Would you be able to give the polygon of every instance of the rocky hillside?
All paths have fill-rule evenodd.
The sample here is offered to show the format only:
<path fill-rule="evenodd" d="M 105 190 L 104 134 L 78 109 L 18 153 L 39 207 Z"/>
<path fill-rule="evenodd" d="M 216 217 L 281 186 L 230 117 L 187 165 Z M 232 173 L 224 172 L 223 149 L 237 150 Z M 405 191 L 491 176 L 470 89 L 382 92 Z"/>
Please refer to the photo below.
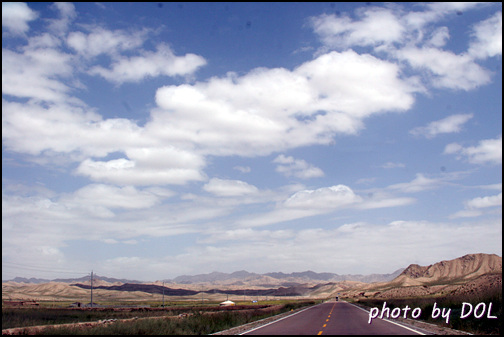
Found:
<path fill-rule="evenodd" d="M 360 285 L 346 291 L 342 296 L 353 298 L 374 298 L 378 299 L 432 296 L 462 295 L 467 294 L 485 294 L 500 289 L 502 285 L 502 257 L 492 254 L 469 254 L 459 258 L 440 262 L 427 266 L 421 266 L 417 264 L 411 264 L 397 277 L 393 281 Z"/>
<path fill-rule="evenodd" d="M 421 266 L 414 264 L 409 266 L 396 278 L 392 282 L 405 286 L 420 285 L 425 285 L 438 283 L 444 283 L 463 282 L 480 276 L 485 274 L 494 273 L 502 273 L 502 258 L 494 254 L 469 254 L 449 261 L 443 261 L 427 266 Z"/>

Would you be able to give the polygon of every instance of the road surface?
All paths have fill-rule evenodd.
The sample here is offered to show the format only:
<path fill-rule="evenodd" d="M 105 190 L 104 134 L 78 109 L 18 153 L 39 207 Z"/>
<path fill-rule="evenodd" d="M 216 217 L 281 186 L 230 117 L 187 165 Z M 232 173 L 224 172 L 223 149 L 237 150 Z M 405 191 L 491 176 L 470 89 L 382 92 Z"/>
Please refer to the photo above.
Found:
<path fill-rule="evenodd" d="M 255 329 L 244 333 L 246 335 L 335 335 L 340 334 L 353 335 L 412 335 L 423 334 L 398 324 L 393 320 L 387 321 L 379 319 L 374 319 L 371 324 L 368 324 L 369 315 L 367 311 L 348 303 L 333 301 L 314 306 L 287 317 Z"/>

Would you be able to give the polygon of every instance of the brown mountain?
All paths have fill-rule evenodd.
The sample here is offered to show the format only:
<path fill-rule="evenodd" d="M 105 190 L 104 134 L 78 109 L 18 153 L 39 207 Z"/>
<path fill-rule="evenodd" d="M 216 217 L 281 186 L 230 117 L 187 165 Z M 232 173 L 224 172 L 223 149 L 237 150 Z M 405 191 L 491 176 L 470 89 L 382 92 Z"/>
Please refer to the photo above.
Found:
<path fill-rule="evenodd" d="M 502 273 L 502 258 L 494 254 L 483 254 L 470 254 L 451 260 L 443 261 L 427 266 L 420 266 L 416 264 L 411 264 L 397 277 L 390 282 L 394 283 L 398 283 L 405 286 L 420 285 L 426 285 L 436 283 L 463 282 L 480 276 L 485 274 L 494 273 Z"/>
<path fill-rule="evenodd" d="M 384 282 L 359 285 L 342 292 L 344 297 L 359 298 L 373 298 L 377 299 L 443 296 L 462 294 L 483 294 L 501 289 L 502 283 L 502 257 L 492 254 L 470 254 L 451 260 L 446 260 L 427 266 L 421 266 L 417 264 L 411 264 L 398 276 L 390 282 Z"/>
<path fill-rule="evenodd" d="M 230 275 L 219 274 L 217 280 L 204 286 L 200 284 L 168 284 L 172 289 L 165 287 L 165 295 L 189 298 L 201 298 L 201 293 L 206 293 L 207 297 L 216 296 L 224 293 L 239 296 L 287 296 L 330 297 L 335 296 L 359 298 L 365 297 L 384 298 L 402 298 L 422 296 L 438 296 L 454 294 L 468 294 L 483 293 L 502 286 L 502 258 L 493 254 L 469 254 L 459 258 L 440 262 L 427 266 L 411 265 L 390 282 L 366 283 L 355 281 L 333 281 L 332 275 L 316 275 L 316 278 L 329 277 L 331 281 L 315 281 L 303 278 L 316 273 L 310 272 L 302 275 L 280 274 L 269 276 L 241 272 Z M 2 282 L 2 299 L 34 299 L 38 300 L 73 299 L 86 299 L 89 295 L 90 283 L 87 281 L 80 284 L 73 284 L 52 282 L 43 284 L 33 284 L 10 282 Z M 161 281 L 150 284 L 140 283 L 136 284 L 116 282 L 112 283 L 98 280 L 93 284 L 97 298 L 111 300 L 119 299 L 130 300 L 160 299 L 162 295 Z"/>

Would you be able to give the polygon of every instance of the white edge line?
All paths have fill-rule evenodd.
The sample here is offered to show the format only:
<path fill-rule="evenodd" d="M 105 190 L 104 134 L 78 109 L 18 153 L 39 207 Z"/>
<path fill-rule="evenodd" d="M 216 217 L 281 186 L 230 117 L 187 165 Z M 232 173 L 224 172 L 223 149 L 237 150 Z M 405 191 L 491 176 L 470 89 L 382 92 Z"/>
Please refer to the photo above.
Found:
<path fill-rule="evenodd" d="M 403 325 L 396 322 L 394 322 L 384 318 L 380 318 L 383 320 L 388 322 L 399 326 L 406 329 L 414 332 L 420 335 L 425 335 L 425 334 L 421 332 L 408 327 Z M 346 302 L 349 304 L 365 312 L 369 313 L 370 312 L 362 308 L 351 303 Z"/>
<path fill-rule="evenodd" d="M 237 335 L 243 335 L 251 332 L 262 328 L 274 323 L 276 323 L 284 319 L 292 317 L 300 313 L 313 308 L 322 304 L 325 304 L 323 303 L 319 303 L 321 304 L 314 305 L 299 311 L 290 315 L 286 316 L 274 321 L 268 323 L 252 329 L 246 331 L 239 334 Z"/>

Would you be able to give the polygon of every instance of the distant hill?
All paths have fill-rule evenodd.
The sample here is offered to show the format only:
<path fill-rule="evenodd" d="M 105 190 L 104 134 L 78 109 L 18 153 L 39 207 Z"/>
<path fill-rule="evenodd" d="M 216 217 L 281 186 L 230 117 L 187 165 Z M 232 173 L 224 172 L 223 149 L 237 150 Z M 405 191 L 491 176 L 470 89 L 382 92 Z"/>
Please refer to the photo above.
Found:
<path fill-rule="evenodd" d="M 311 271 L 298 272 L 288 273 L 276 272 L 261 274 L 248 272 L 244 270 L 231 273 L 214 272 L 206 274 L 190 275 L 185 275 L 179 276 L 171 280 L 164 280 L 168 283 L 183 284 L 205 284 L 228 285 L 244 285 L 248 284 L 266 286 L 291 286 L 296 284 L 353 281 L 369 283 L 390 281 L 399 275 L 405 269 L 401 268 L 390 274 L 369 274 L 371 275 L 351 274 L 341 275 L 333 273 L 318 273 Z M 90 276 L 89 275 L 78 278 L 58 279 L 25 278 L 19 277 L 2 282 L 32 283 L 37 284 L 52 282 L 67 283 L 82 283 L 89 284 Z M 104 276 L 94 275 L 94 280 L 100 280 L 109 283 L 126 283 L 133 284 L 150 283 L 134 280 L 113 278 Z"/>
<path fill-rule="evenodd" d="M 71 278 L 65 279 L 59 278 L 50 280 L 48 279 L 34 278 L 30 278 L 16 277 L 13 279 L 1 282 L 5 282 L 30 283 L 39 284 L 53 282 L 66 283 L 70 283 L 85 282 L 89 283 L 90 279 L 90 275 L 89 275 L 78 278 Z M 94 274 L 93 277 L 94 280 L 99 280 L 104 281 L 108 283 L 143 283 L 143 282 L 135 280 L 121 279 L 111 278 Z"/>
<path fill-rule="evenodd" d="M 10 281 L 18 283 L 32 283 L 36 284 L 52 282 L 48 279 L 34 278 L 30 278 L 16 277 L 13 279 L 8 281 Z M 5 282 L 7 282 L 6 281 L 2 281 Z"/>
<path fill-rule="evenodd" d="M 225 284 L 259 284 L 271 286 L 278 285 L 291 286 L 295 284 L 335 282 L 350 281 L 355 281 L 368 283 L 373 282 L 384 282 L 392 280 L 400 274 L 405 269 L 399 269 L 394 272 L 389 274 L 353 275 L 349 274 L 345 275 L 341 275 L 333 273 L 318 273 L 311 271 L 287 273 L 277 272 L 262 274 L 251 273 L 243 270 L 231 273 L 213 272 L 208 274 L 190 275 L 185 275 L 179 276 L 169 281 L 178 284 L 194 284 L 209 283 L 226 285 Z"/>
<path fill-rule="evenodd" d="M 390 274 L 356 275 L 341 275 L 330 273 L 318 273 L 311 271 L 291 273 L 273 273 L 261 274 L 251 273 L 243 270 L 228 274 L 216 272 L 191 276 L 180 276 L 169 282 L 165 281 L 164 289 L 161 280 L 151 283 L 104 277 L 96 275 L 92 286 L 100 298 L 109 300 L 120 299 L 136 300 L 154 296 L 160 297 L 163 292 L 167 296 L 179 296 L 199 298 L 201 293 L 206 293 L 208 298 L 224 294 L 242 296 L 302 296 L 322 298 L 332 297 L 341 294 L 341 297 L 356 298 L 374 298 L 378 299 L 411 297 L 485 294 L 502 289 L 502 258 L 493 254 L 469 254 L 459 258 L 440 262 L 427 266 L 412 264 L 405 269 L 400 269 Z M 17 299 L 56 300 L 61 298 L 85 300 L 89 295 L 90 282 L 89 275 L 81 278 L 71 279 L 58 279 L 51 282 L 41 279 L 16 278 L 2 284 L 2 299 Z"/>
<path fill-rule="evenodd" d="M 368 283 L 375 282 L 384 282 L 392 280 L 400 274 L 404 269 L 400 269 L 392 273 L 388 274 L 354 275 L 341 275 L 333 273 L 318 273 L 311 271 L 288 273 L 277 272 L 262 274 L 253 273 L 243 270 L 230 273 L 214 272 L 206 274 L 190 275 L 185 275 L 179 276 L 171 280 L 164 280 L 168 283 L 183 285 L 195 285 L 200 284 L 226 286 L 248 286 L 275 287 L 290 287 L 302 284 L 316 284 L 332 282 L 355 281 Z M 90 276 L 87 275 L 79 278 L 57 279 L 24 278 L 18 277 L 7 281 L 22 283 L 40 284 L 52 282 L 75 284 L 77 283 L 90 285 Z M 134 280 L 113 278 L 104 276 L 94 275 L 95 285 L 109 285 L 105 283 L 109 283 L 117 285 L 122 284 L 135 284 L 150 283 Z"/>

